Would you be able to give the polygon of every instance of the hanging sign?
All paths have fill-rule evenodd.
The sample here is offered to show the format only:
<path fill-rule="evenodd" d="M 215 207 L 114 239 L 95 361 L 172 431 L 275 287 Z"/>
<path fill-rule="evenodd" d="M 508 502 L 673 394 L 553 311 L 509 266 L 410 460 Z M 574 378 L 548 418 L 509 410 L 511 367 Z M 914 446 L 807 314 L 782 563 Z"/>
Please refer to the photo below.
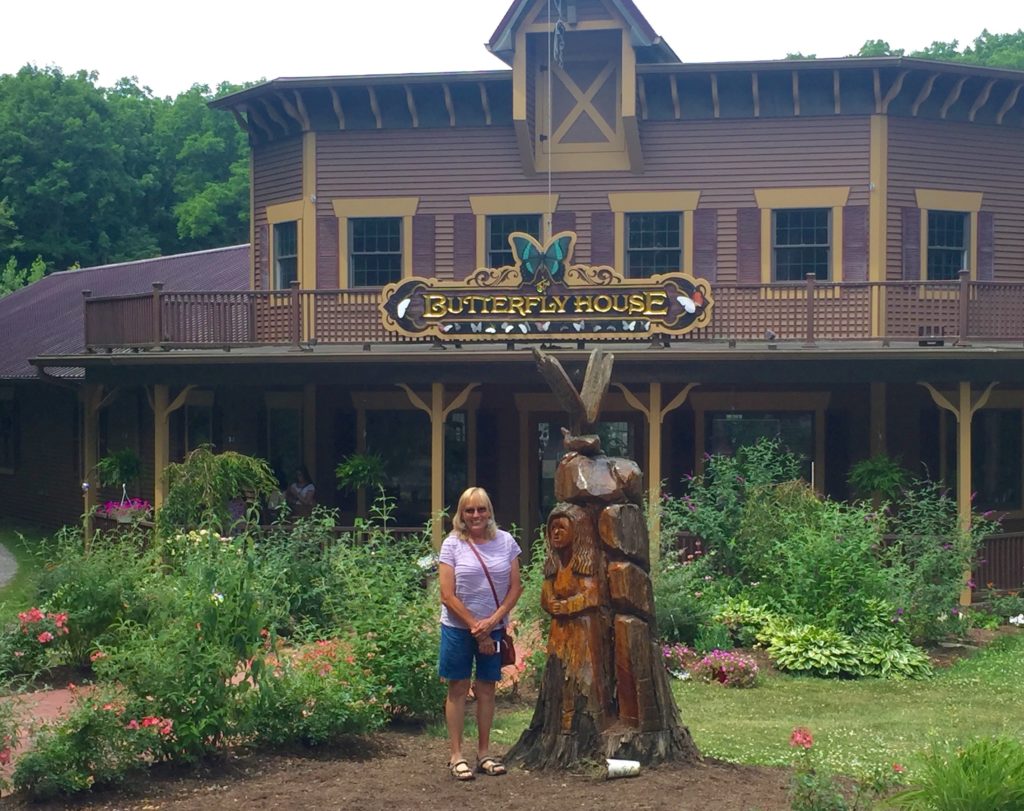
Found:
<path fill-rule="evenodd" d="M 681 273 L 666 273 L 647 278 L 625 279 L 613 267 L 571 264 L 577 234 L 567 231 L 556 234 L 544 246 L 528 234 L 517 232 L 509 236 L 516 264 L 499 268 L 479 268 L 462 282 L 412 277 L 384 287 L 380 307 L 385 328 L 407 336 L 459 340 L 543 340 L 555 336 L 591 340 L 607 340 L 654 335 L 680 335 L 709 324 L 713 302 L 709 282 Z"/>

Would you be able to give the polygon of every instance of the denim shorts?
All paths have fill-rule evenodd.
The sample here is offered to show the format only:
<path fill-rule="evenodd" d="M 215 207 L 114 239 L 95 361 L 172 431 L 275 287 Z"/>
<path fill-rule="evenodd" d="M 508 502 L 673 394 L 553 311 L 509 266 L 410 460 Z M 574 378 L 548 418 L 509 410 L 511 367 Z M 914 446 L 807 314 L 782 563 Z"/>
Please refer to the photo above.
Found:
<path fill-rule="evenodd" d="M 474 659 L 476 663 L 476 679 L 482 681 L 498 682 L 501 678 L 501 659 L 500 651 L 488 656 L 478 653 L 476 641 L 468 629 L 456 628 L 442 624 L 439 660 L 439 675 L 445 680 L 465 680 L 471 677 Z M 498 628 L 491 632 L 491 637 L 496 640 L 501 640 L 504 628 Z"/>

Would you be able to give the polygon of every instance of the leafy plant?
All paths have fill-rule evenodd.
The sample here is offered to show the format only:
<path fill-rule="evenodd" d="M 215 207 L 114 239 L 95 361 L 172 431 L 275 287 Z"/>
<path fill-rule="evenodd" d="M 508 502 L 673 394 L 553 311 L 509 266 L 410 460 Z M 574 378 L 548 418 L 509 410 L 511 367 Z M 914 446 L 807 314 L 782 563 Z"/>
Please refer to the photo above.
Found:
<path fill-rule="evenodd" d="M 739 688 L 753 687 L 757 682 L 759 669 L 755 661 L 750 657 L 728 651 L 713 650 L 695 663 L 691 671 L 694 678 L 707 683 L 718 683 L 726 687 Z"/>
<path fill-rule="evenodd" d="M 725 625 L 712 621 L 699 628 L 694 640 L 694 648 L 699 653 L 709 653 L 717 650 L 724 651 L 732 648 L 732 638 L 729 630 Z"/>
<path fill-rule="evenodd" d="M 858 462 L 851 467 L 848 476 L 848 481 L 856 496 L 860 498 L 879 498 L 890 502 L 896 500 L 904 489 L 910 482 L 910 475 L 900 464 L 899 460 L 882 453 Z"/>
<path fill-rule="evenodd" d="M 384 483 L 386 479 L 386 473 L 384 460 L 380 455 L 371 453 L 353 453 L 343 458 L 336 466 L 335 472 L 338 488 L 344 490 L 373 489 Z"/>
<path fill-rule="evenodd" d="M 914 785 L 891 798 L 885 805 L 909 811 L 1018 811 L 1024 807 L 1024 745 L 1018 740 L 1006 737 L 977 738 L 961 746 L 951 745 L 932 747 L 921 759 L 919 767 L 914 770 Z"/>
<path fill-rule="evenodd" d="M 1012 592 L 1005 594 L 998 594 L 990 596 L 987 601 L 988 607 L 991 613 L 999 617 L 1004 621 L 1009 617 L 1018 615 L 1024 612 L 1024 596 L 1016 592 Z"/>
<path fill-rule="evenodd" d="M 677 555 L 673 553 L 663 558 L 662 568 L 654 582 L 654 592 L 657 626 L 663 642 L 679 642 L 694 645 L 702 629 L 710 623 L 715 606 L 713 569 L 710 562 L 702 557 L 691 560 L 679 561 Z"/>
<path fill-rule="evenodd" d="M 220 532 L 228 532 L 236 521 L 231 514 L 230 501 L 241 497 L 247 500 L 254 511 L 260 503 L 277 490 L 277 482 L 266 461 L 234 452 L 215 453 L 210 446 L 201 446 L 188 454 L 182 462 L 169 465 L 165 473 L 168 489 L 167 498 L 158 516 L 158 521 L 162 531 L 186 530 L 203 527 Z"/>
<path fill-rule="evenodd" d="M 141 464 L 138 454 L 128 447 L 110 453 L 104 457 L 96 464 L 95 468 L 100 484 L 104 486 L 127 485 L 135 480 L 139 475 Z"/>

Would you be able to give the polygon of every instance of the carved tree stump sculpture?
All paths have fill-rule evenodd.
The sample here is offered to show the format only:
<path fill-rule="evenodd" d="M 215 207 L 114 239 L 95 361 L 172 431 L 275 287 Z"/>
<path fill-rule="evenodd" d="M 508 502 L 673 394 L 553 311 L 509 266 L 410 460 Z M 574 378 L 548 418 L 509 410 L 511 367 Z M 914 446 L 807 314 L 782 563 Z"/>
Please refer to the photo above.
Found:
<path fill-rule="evenodd" d="M 653 590 L 649 573 L 649 537 L 641 507 L 643 490 L 640 469 L 632 460 L 604 456 L 598 436 L 592 434 L 610 377 L 613 358 L 596 349 L 589 360 L 581 397 L 556 359 L 535 349 L 539 367 L 570 416 L 571 430 L 563 429 L 566 452 L 555 471 L 555 495 L 558 503 L 547 518 L 548 553 L 541 599 L 544 610 L 551 615 L 547 662 L 532 722 L 507 757 L 528 768 L 565 768 L 584 760 L 601 761 L 606 758 L 627 758 L 650 764 L 671 760 L 694 760 L 700 757 L 688 731 L 680 722 L 655 634 Z"/>

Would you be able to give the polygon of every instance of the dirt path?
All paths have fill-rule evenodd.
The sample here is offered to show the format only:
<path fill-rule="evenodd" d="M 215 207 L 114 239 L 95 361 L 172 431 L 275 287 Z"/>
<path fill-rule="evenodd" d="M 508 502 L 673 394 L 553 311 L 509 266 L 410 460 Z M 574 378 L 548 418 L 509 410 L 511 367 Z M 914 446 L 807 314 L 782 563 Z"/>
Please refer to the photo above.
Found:
<path fill-rule="evenodd" d="M 565 811 L 604 809 L 667 811 L 781 811 L 790 808 L 786 796 L 787 775 L 785 770 L 708 762 L 690 766 L 646 769 L 636 778 L 607 780 L 573 774 L 514 771 L 500 779 L 480 776 L 470 783 L 455 783 L 445 769 L 447 743 L 424 734 L 388 731 L 368 740 L 354 740 L 346 746 L 305 753 L 245 754 L 199 772 L 183 774 L 160 769 L 115 794 L 107 793 L 71 803 L 29 804 L 14 796 L 3 801 L 4 808 L 39 811 L 61 808 L 121 809 L 136 811 L 209 808 L 312 809 L 344 809 L 348 811 L 440 811 L 473 808 L 546 809 Z"/>

